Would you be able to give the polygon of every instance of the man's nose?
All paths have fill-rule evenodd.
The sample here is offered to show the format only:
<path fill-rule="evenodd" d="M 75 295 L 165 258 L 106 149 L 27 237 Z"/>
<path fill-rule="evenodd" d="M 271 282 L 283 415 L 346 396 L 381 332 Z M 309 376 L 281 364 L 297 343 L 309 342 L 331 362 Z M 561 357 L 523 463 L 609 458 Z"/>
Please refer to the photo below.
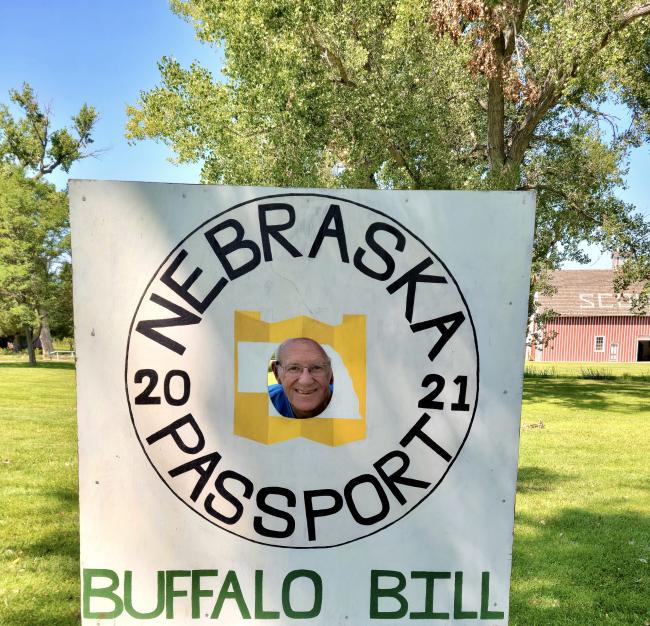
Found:
<path fill-rule="evenodd" d="M 301 383 L 310 382 L 313 380 L 313 377 L 309 370 L 309 367 L 303 367 L 301 373 L 299 377 L 299 380 Z"/>

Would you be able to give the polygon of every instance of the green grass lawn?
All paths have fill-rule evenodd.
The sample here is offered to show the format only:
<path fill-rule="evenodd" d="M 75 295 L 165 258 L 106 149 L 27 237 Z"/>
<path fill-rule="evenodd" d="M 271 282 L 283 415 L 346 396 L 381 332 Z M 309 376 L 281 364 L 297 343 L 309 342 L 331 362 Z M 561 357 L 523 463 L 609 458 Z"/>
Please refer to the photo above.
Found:
<path fill-rule="evenodd" d="M 78 493 L 75 402 L 75 372 L 73 363 L 53 362 L 30 368 L 10 357 L 0 359 L 0 529 L 0 622 L 3 626 L 38 625 L 64 626 L 79 623 Z"/>
<path fill-rule="evenodd" d="M 521 438 L 511 598 L 511 625 L 518 626 L 592 625 L 643 626 L 650 618 L 650 466 L 647 446 L 650 441 L 650 384 L 642 380 L 590 380 L 574 378 L 531 378 L 525 380 Z"/>
<path fill-rule="evenodd" d="M 623 377 L 624 370 L 613 380 L 578 378 L 580 370 L 567 370 L 564 377 L 533 376 L 525 379 L 511 597 L 511 626 L 644 626 L 650 619 L 650 464 L 647 450 L 650 439 L 650 385 L 641 371 L 642 378 Z M 61 626 L 79 623 L 78 522 L 74 365 L 57 361 L 32 368 L 14 359 L 0 358 L 0 618 L 1 626 Z"/>
<path fill-rule="evenodd" d="M 606 379 L 621 378 L 646 380 L 650 383 L 650 362 L 626 363 L 592 363 L 558 362 L 554 363 L 542 362 L 527 362 L 525 366 L 526 377 L 569 377 Z"/>

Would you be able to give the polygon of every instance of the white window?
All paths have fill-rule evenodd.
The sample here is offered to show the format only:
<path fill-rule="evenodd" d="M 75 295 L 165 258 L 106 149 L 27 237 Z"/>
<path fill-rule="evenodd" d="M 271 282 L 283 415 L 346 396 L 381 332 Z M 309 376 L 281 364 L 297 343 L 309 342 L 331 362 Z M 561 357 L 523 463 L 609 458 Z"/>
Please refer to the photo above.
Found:
<path fill-rule="evenodd" d="M 605 337 L 603 336 L 595 336 L 594 351 L 595 352 L 604 352 L 604 343 Z"/>

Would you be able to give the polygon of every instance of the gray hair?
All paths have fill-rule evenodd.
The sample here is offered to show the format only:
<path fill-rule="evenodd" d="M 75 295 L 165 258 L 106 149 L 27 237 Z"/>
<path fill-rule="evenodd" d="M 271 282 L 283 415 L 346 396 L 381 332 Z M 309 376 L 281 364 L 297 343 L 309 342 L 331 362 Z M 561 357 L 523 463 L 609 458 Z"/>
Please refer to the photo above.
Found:
<path fill-rule="evenodd" d="M 284 349 L 293 342 L 304 342 L 309 343 L 317 347 L 322 354 L 324 359 L 328 365 L 331 365 L 331 361 L 329 357 L 321 345 L 316 341 L 310 338 L 306 337 L 296 337 L 287 339 L 280 344 L 277 349 L 275 355 L 277 363 L 281 365 L 281 356 Z"/>

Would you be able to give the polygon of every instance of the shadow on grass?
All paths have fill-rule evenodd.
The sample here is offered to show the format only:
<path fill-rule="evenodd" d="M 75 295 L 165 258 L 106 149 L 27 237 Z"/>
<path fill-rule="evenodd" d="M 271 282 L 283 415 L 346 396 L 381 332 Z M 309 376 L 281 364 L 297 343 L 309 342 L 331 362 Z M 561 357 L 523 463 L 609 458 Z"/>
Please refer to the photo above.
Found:
<path fill-rule="evenodd" d="M 77 489 L 63 488 L 58 488 L 47 493 L 56 498 L 69 510 L 78 510 L 79 495 Z"/>
<path fill-rule="evenodd" d="M 643 561 L 649 558 L 650 517 L 630 511 L 600 515 L 594 512 L 580 509 L 567 509 L 555 517 L 542 520 L 523 514 L 516 514 L 517 527 L 526 527 L 526 532 L 516 532 L 513 553 L 513 582 L 511 592 L 511 626 L 563 625 L 598 626 L 602 624 L 625 626 L 644 623 L 650 616 L 647 593 L 650 583 L 648 565 Z"/>
<path fill-rule="evenodd" d="M 551 490 L 559 483 L 572 479 L 574 477 L 553 472 L 543 467 L 527 466 L 519 467 L 517 481 L 517 492 L 522 493 L 541 492 Z"/>
<path fill-rule="evenodd" d="M 24 562 L 30 564 L 26 572 L 16 572 L 16 582 L 20 592 L 4 598 L 11 598 L 3 607 L 0 603 L 0 626 L 69 626 L 80 623 L 79 536 L 77 521 L 78 503 L 77 489 L 58 488 L 48 492 L 37 528 L 46 528 L 46 532 L 35 532 L 32 538 L 16 548 L 21 554 Z M 34 588 L 35 580 L 47 579 L 47 584 L 41 587 Z"/>
<path fill-rule="evenodd" d="M 47 497 L 43 502 L 42 515 L 41 519 L 45 525 L 50 524 L 55 527 L 51 531 L 35 533 L 33 540 L 22 547 L 23 552 L 30 557 L 38 558 L 56 555 L 79 561 L 79 530 L 76 521 L 78 517 L 78 493 L 76 489 L 57 488 L 47 492 Z M 73 524 L 71 520 L 75 520 Z"/>
<path fill-rule="evenodd" d="M 614 381 L 587 381 L 579 379 L 565 379 L 537 378 L 524 381 L 523 401 L 532 403 L 538 400 L 563 404 L 572 409 L 599 411 L 613 410 L 619 413 L 635 413 L 645 408 L 650 400 L 650 386 L 643 383 L 618 380 Z M 633 393 L 638 403 L 622 405 L 616 399 L 616 393 L 626 391 Z"/>
<path fill-rule="evenodd" d="M 69 558 L 78 561 L 79 557 L 79 538 L 78 529 L 76 526 L 69 529 L 60 529 L 40 536 L 36 541 L 24 546 L 23 550 L 24 554 L 31 557 L 40 558 L 55 555 Z"/>
<path fill-rule="evenodd" d="M 9 361 L 5 362 L 0 361 L 0 368 L 30 369 L 38 370 L 39 369 L 62 369 L 75 370 L 75 362 L 67 362 L 59 361 L 47 362 L 39 361 L 36 366 L 31 366 L 26 362 L 13 362 Z"/>
<path fill-rule="evenodd" d="M 622 489 L 632 489 L 639 490 L 650 491 L 650 478 L 643 478 L 635 477 L 628 480 L 621 480 L 619 483 L 619 487 Z"/>

